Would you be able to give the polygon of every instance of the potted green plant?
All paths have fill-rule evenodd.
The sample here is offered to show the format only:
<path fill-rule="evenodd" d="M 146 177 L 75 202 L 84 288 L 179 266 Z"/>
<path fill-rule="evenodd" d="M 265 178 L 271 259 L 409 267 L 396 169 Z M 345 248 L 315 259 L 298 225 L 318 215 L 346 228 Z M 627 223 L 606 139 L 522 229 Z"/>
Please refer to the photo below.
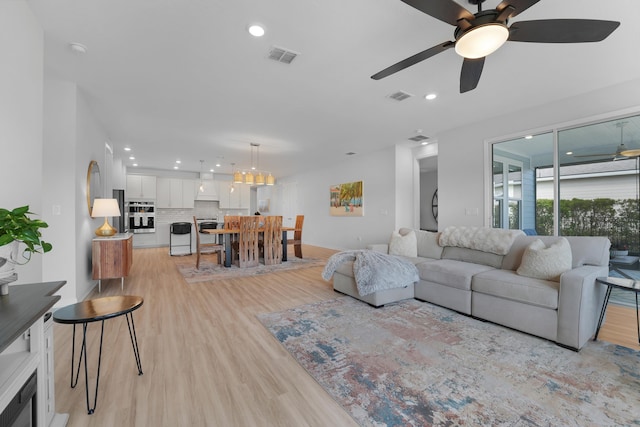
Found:
<path fill-rule="evenodd" d="M 0 280 L 13 276 L 16 263 L 19 265 L 25 264 L 30 260 L 33 253 L 44 253 L 49 252 L 52 248 L 51 244 L 41 239 L 41 234 L 40 229 L 48 227 L 48 224 L 42 220 L 30 218 L 29 215 L 33 215 L 29 210 L 29 206 L 25 206 L 10 210 L 0 208 Z M 20 243 L 26 245 L 21 255 L 25 262 L 20 262 L 17 252 Z M 6 285 L 3 285 L 3 294 L 5 290 Z"/>

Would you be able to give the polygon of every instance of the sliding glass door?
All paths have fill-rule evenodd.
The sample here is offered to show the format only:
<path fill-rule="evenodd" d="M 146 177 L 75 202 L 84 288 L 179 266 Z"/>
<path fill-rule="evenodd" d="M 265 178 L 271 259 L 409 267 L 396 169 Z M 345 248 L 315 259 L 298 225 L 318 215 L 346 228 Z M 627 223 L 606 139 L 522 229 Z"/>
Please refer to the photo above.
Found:
<path fill-rule="evenodd" d="M 492 170 L 493 182 L 492 195 L 493 211 L 492 226 L 499 228 L 519 228 L 541 235 L 600 235 L 609 237 L 615 247 L 625 248 L 634 253 L 640 253 L 639 235 L 640 231 L 640 179 L 638 171 L 640 151 L 640 114 L 627 117 L 563 129 L 555 129 L 546 133 L 507 140 L 492 144 Z"/>

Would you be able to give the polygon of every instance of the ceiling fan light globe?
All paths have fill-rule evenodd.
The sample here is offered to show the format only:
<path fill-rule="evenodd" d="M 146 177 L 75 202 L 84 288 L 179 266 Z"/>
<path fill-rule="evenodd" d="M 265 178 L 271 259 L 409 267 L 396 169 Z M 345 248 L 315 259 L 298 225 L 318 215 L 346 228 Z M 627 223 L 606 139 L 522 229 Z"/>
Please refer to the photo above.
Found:
<path fill-rule="evenodd" d="M 485 57 L 499 49 L 507 40 L 509 36 L 509 31 L 505 24 L 498 23 L 492 23 L 484 25 L 476 26 L 464 32 L 457 40 L 455 46 L 456 53 L 465 58 L 470 59 L 476 59 Z"/>

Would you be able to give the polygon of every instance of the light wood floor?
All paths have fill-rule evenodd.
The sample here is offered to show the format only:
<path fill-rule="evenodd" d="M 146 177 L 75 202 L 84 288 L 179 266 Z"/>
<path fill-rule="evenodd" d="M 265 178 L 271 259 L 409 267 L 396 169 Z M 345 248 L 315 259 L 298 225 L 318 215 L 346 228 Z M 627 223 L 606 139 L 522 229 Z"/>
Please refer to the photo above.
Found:
<path fill-rule="evenodd" d="M 258 321 L 255 314 L 276 311 L 337 297 L 330 284 L 320 278 L 321 266 L 254 277 L 189 285 L 184 282 L 166 248 L 134 250 L 134 266 L 122 293 L 119 280 L 104 281 L 101 294 L 94 293 L 89 298 L 123 294 L 141 295 L 145 304 L 134 313 L 144 375 L 138 376 L 124 316 L 106 321 L 97 409 L 91 416 L 86 413 L 84 375 L 75 389 L 69 387 L 72 326 L 55 324 L 55 379 L 57 412 L 70 414 L 69 426 L 297 426 L 357 426 L 350 416 L 309 376 Z M 611 306 L 599 338 L 637 347 L 634 310 Z M 89 326 L 89 366 L 90 384 L 94 385 L 99 336 L 99 323 Z M 304 257 L 327 258 L 335 251 L 303 245 Z M 75 345 L 80 345 L 79 333 Z"/>

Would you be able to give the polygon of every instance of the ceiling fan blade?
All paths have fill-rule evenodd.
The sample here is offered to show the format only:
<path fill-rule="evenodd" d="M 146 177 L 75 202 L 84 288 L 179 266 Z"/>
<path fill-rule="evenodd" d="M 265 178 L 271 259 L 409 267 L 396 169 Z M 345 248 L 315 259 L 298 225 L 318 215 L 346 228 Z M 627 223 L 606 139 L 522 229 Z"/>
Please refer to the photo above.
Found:
<path fill-rule="evenodd" d="M 475 18 L 472 13 L 452 0 L 401 0 L 405 3 L 435 18 L 454 26 L 457 26 L 457 21 L 464 18 L 470 21 Z"/>
<path fill-rule="evenodd" d="M 511 25 L 510 30 L 509 41 L 548 43 L 568 43 L 597 42 L 603 40 L 613 32 L 621 23 L 614 21 L 575 19 L 550 19 L 546 20 L 525 21 L 517 22 Z"/>
<path fill-rule="evenodd" d="M 471 59 L 465 58 L 462 67 L 460 79 L 460 93 L 464 93 L 472 90 L 476 88 L 480 79 L 485 61 L 484 57 L 476 59 Z"/>
<path fill-rule="evenodd" d="M 441 44 L 432 47 L 403 60 L 371 76 L 372 79 L 377 80 L 381 79 L 427 59 L 452 47 L 456 44 L 450 40 Z"/>
<path fill-rule="evenodd" d="M 514 17 L 523 12 L 541 0 L 503 0 L 495 9 L 500 12 L 509 6 L 512 6 L 514 10 L 509 16 L 510 18 Z"/>

